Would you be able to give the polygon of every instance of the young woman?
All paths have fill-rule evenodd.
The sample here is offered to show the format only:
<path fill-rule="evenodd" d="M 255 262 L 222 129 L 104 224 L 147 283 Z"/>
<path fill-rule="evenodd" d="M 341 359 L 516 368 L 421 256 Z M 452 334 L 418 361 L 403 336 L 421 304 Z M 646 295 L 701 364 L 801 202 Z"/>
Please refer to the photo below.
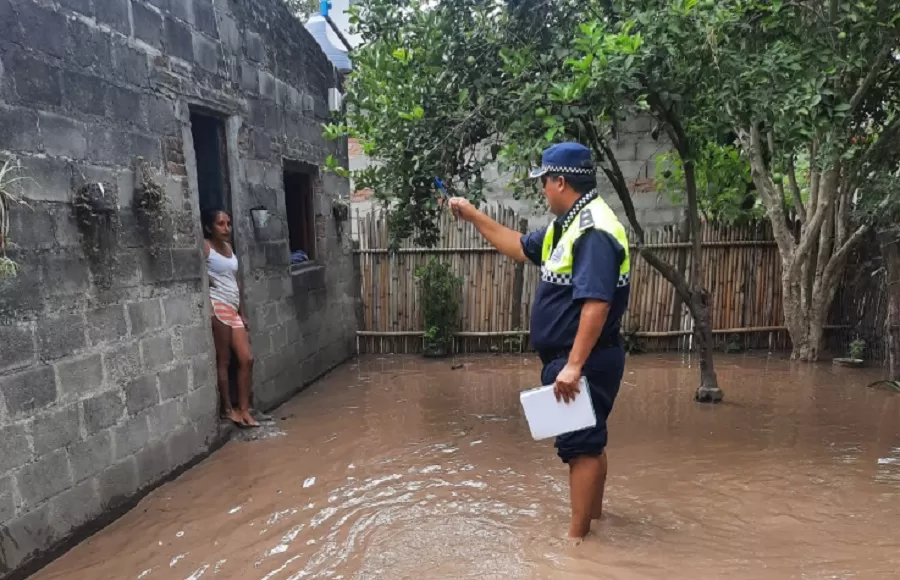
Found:
<path fill-rule="evenodd" d="M 223 415 L 240 427 L 256 427 L 260 425 L 249 413 L 253 360 L 248 334 L 247 322 L 244 316 L 237 279 L 238 260 L 230 244 L 232 229 L 230 216 L 220 209 L 207 209 L 202 212 L 201 217 L 204 235 L 204 255 L 206 259 L 213 315 L 212 325 L 216 354 L 217 379 Z M 232 407 L 229 386 L 229 367 L 232 350 L 236 355 L 238 363 L 238 390 L 239 404 L 237 409 Z"/>

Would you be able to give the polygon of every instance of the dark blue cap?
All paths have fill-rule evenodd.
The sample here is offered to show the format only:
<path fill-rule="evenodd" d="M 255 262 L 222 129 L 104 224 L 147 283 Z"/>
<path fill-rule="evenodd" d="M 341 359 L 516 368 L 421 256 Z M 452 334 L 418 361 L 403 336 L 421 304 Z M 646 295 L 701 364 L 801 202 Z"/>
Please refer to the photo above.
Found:
<path fill-rule="evenodd" d="M 595 171 L 590 149 L 578 143 L 571 142 L 554 145 L 543 151 L 541 166 L 531 171 L 530 178 L 537 178 L 549 173 L 562 174 L 594 175 Z"/>

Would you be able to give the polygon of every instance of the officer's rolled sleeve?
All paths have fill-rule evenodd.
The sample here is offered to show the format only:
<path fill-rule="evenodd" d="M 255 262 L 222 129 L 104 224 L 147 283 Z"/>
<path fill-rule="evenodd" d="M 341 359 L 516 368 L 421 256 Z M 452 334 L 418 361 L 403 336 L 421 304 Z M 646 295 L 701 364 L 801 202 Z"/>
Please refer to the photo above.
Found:
<path fill-rule="evenodd" d="M 598 300 L 608 302 L 612 301 L 618 285 L 620 266 L 624 258 L 625 251 L 613 236 L 603 231 L 592 229 L 582 234 L 576 242 L 574 249 L 573 262 L 573 300 Z"/>
<path fill-rule="evenodd" d="M 530 261 L 536 265 L 541 265 L 543 243 L 546 227 L 534 232 L 523 235 L 521 239 L 522 248 L 525 255 Z"/>

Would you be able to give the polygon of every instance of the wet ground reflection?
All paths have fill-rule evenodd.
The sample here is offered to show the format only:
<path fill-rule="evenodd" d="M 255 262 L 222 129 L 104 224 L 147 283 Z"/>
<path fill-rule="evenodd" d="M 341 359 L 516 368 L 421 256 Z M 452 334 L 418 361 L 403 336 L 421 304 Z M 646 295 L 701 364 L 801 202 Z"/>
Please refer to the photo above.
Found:
<path fill-rule="evenodd" d="M 624 386 L 610 424 L 610 473 L 606 519 L 584 545 L 573 549 L 561 540 L 567 516 L 566 473 L 549 443 L 533 443 L 519 411 L 517 391 L 535 385 L 540 368 L 533 358 L 472 357 L 454 360 L 464 367 L 453 371 L 450 361 L 428 362 L 415 358 L 369 358 L 339 369 L 274 413 L 286 435 L 249 443 L 233 442 L 181 478 L 151 494 L 137 508 L 36 575 L 35 579 L 154 579 L 447 578 L 796 578 L 801 579 L 896 578 L 900 561 L 900 396 L 864 388 L 874 372 L 804 366 L 756 358 L 720 358 L 718 370 L 728 401 L 714 408 L 690 401 L 697 375 L 678 358 L 646 355 L 629 359 Z"/>

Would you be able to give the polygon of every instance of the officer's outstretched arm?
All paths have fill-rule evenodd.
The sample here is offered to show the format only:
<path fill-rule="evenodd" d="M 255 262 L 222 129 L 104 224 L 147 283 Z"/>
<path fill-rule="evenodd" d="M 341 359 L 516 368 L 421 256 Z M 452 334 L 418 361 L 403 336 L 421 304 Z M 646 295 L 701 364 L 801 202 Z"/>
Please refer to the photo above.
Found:
<path fill-rule="evenodd" d="M 472 223 L 483 237 L 503 254 L 515 260 L 523 262 L 527 260 L 521 243 L 522 233 L 502 225 L 480 211 L 464 198 L 452 198 L 449 203 L 452 211 L 459 218 Z"/>

